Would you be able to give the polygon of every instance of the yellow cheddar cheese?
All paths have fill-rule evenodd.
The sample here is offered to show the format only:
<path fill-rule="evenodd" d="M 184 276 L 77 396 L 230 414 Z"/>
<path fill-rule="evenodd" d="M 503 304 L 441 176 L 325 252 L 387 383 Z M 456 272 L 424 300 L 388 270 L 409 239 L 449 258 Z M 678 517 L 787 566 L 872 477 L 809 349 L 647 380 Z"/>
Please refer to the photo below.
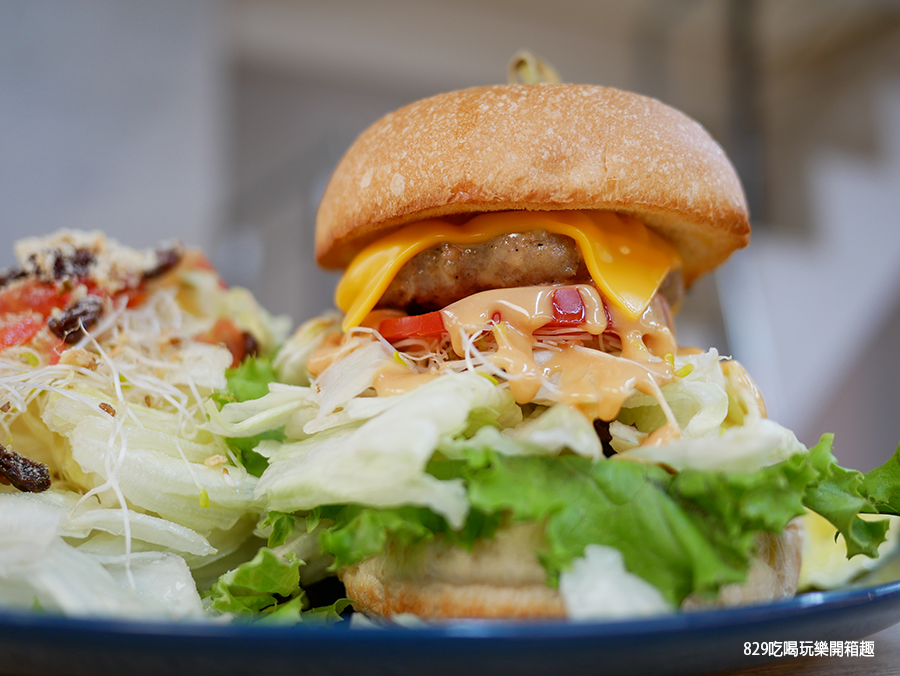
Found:
<path fill-rule="evenodd" d="M 564 211 L 511 211 L 487 213 L 474 217 L 463 225 L 455 225 L 439 218 L 410 224 L 374 242 L 359 253 L 348 267 L 338 285 L 335 296 L 336 306 L 346 314 L 342 327 L 345 331 L 358 325 L 375 306 L 402 266 L 420 252 L 445 242 L 461 245 L 479 244 L 504 234 L 534 230 L 542 230 L 570 237 L 576 242 L 593 280 L 605 297 L 632 317 L 637 317 L 643 312 L 669 271 L 680 266 L 680 257 L 672 245 L 635 219 L 610 212 Z"/>

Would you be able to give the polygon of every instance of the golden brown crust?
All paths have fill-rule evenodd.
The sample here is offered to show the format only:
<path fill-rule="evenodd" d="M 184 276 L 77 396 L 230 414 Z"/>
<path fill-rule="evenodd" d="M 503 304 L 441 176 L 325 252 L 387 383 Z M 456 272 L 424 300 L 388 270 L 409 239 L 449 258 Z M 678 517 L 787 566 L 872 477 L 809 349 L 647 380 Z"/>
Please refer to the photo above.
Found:
<path fill-rule="evenodd" d="M 488 584 L 476 582 L 462 583 L 451 583 L 438 580 L 420 580 L 382 576 L 383 562 L 380 558 L 371 558 L 343 572 L 341 578 L 345 585 L 348 597 L 353 600 L 354 609 L 372 616 L 389 617 L 399 614 L 412 614 L 425 619 L 473 618 L 494 619 L 520 619 L 563 618 L 567 615 L 559 591 L 540 583 L 513 585 Z"/>
<path fill-rule="evenodd" d="M 734 250 L 749 242 L 748 212 L 740 182 L 721 148 L 698 123 L 676 110 L 650 98 L 610 88 L 584 85 L 537 84 L 481 87 L 443 94 L 411 104 L 377 121 L 357 139 L 340 162 L 325 191 L 317 216 L 316 256 L 325 267 L 344 267 L 363 246 L 382 233 L 425 218 L 502 210 L 602 209 L 631 214 L 675 243 L 684 258 L 686 282 L 720 264 Z"/>
<path fill-rule="evenodd" d="M 413 547 L 392 549 L 384 556 L 369 558 L 357 565 L 340 571 L 340 576 L 356 609 L 371 615 L 387 617 L 397 614 L 410 613 L 425 618 L 565 618 L 565 608 L 558 590 L 546 586 L 546 573 L 534 553 L 544 547 L 542 528 L 529 524 L 518 524 L 499 530 L 491 541 L 478 541 L 471 552 L 444 544 L 439 540 L 428 541 Z"/>
<path fill-rule="evenodd" d="M 374 557 L 339 572 L 355 609 L 370 615 L 385 617 L 410 613 L 426 619 L 469 618 L 563 618 L 567 614 L 559 590 L 545 586 L 546 575 L 534 553 L 540 542 L 540 532 L 534 528 L 526 526 L 498 532 L 499 540 L 478 543 L 472 553 L 433 541 L 407 550 L 391 550 L 384 556 Z M 683 604 L 685 611 L 720 606 L 733 606 L 791 598 L 797 591 L 802 543 L 802 527 L 799 521 L 793 521 L 780 536 L 760 535 L 758 554 L 751 563 L 748 580 L 744 583 L 725 586 L 714 600 L 705 600 L 691 595 Z"/>

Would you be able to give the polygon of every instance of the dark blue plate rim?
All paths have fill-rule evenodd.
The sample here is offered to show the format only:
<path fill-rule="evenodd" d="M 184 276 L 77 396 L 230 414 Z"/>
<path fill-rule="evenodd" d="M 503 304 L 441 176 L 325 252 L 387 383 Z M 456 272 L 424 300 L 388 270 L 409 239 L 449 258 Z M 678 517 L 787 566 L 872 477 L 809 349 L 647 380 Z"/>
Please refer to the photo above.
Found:
<path fill-rule="evenodd" d="M 748 627 L 830 613 L 839 614 L 872 606 L 900 603 L 900 581 L 869 587 L 805 593 L 783 601 L 721 609 L 684 612 L 654 617 L 623 620 L 574 622 L 564 621 L 526 621 L 462 620 L 413 628 L 389 626 L 377 629 L 348 629 L 344 626 L 268 625 L 241 623 L 151 621 L 96 618 L 77 618 L 0 609 L 0 635 L 8 631 L 50 634 L 77 634 L 84 639 L 93 636 L 109 639 L 140 636 L 164 638 L 225 640 L 244 638 L 321 642 L 354 644 L 358 643 L 449 639 L 479 641 L 487 639 L 555 640 L 593 638 L 617 638 Z"/>

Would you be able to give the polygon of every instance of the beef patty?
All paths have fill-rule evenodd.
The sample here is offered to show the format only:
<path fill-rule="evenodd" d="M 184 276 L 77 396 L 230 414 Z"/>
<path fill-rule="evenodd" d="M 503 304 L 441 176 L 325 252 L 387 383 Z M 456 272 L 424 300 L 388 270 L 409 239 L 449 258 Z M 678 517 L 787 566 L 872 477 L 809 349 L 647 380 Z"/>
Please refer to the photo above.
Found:
<path fill-rule="evenodd" d="M 402 267 L 380 300 L 379 306 L 404 309 L 412 314 L 437 310 L 465 297 L 485 290 L 549 284 L 569 284 L 590 282 L 591 278 L 575 241 L 568 237 L 538 230 L 501 235 L 481 244 L 473 245 L 439 244 L 418 254 Z"/>

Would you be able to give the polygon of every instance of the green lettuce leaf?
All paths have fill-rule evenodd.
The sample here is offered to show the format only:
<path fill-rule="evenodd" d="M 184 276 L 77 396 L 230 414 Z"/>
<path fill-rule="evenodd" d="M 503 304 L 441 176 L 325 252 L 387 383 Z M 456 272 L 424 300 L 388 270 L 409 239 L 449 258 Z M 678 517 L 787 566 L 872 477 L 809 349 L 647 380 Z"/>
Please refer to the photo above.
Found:
<path fill-rule="evenodd" d="M 441 530 L 436 521 L 441 518 L 424 508 L 406 507 L 395 509 L 376 509 L 349 505 L 335 508 L 328 507 L 317 510 L 320 518 L 333 520 L 337 525 L 324 530 L 320 536 L 322 548 L 336 557 L 332 569 L 356 563 L 366 558 L 380 554 L 390 538 L 403 547 L 434 536 L 435 529 Z M 431 522 L 430 527 L 424 522 Z"/>
<path fill-rule="evenodd" d="M 757 534 L 765 532 L 777 533 L 783 530 L 792 519 L 804 513 L 803 494 L 808 484 L 816 478 L 815 470 L 807 463 L 805 454 L 798 454 L 782 462 L 751 473 L 708 472 L 692 470 L 682 471 L 673 477 L 670 491 L 680 502 L 688 507 L 687 512 L 714 546 L 717 552 L 734 567 L 744 570 L 756 547 Z"/>
<path fill-rule="evenodd" d="M 277 377 L 271 363 L 271 358 L 266 356 L 248 356 L 238 366 L 226 369 L 226 389 L 215 392 L 211 397 L 220 407 L 227 403 L 245 401 L 258 398 L 268 393 L 268 383 L 276 381 Z"/>
<path fill-rule="evenodd" d="M 212 611 L 232 614 L 240 619 L 269 624 L 319 623 L 339 621 L 341 613 L 350 605 L 349 599 L 339 599 L 332 605 L 310 609 L 306 593 L 300 585 L 299 567 L 304 563 L 294 556 L 281 557 L 269 548 L 261 548 L 253 559 L 224 574 L 203 595 L 207 607 Z"/>
<path fill-rule="evenodd" d="M 319 606 L 302 611 L 300 615 L 300 621 L 307 624 L 314 623 L 318 623 L 331 624 L 343 620 L 341 615 L 352 603 L 351 599 L 342 598 L 327 606 Z M 294 623 L 296 620 L 293 615 L 282 618 L 279 614 L 282 612 L 280 608 L 271 615 L 265 617 L 260 621 L 268 623 L 274 620 L 280 623 L 287 621 Z"/>
<path fill-rule="evenodd" d="M 231 613 L 242 618 L 259 613 L 270 613 L 278 610 L 280 606 L 293 602 L 292 608 L 303 609 L 305 593 L 300 587 L 299 567 L 303 563 L 296 559 L 289 560 L 278 555 L 269 548 L 261 548 L 253 559 L 222 575 L 203 596 L 210 608 L 221 613 Z"/>
<path fill-rule="evenodd" d="M 355 564 L 366 558 L 382 553 L 389 541 L 399 547 L 407 547 L 439 535 L 455 545 L 470 549 L 477 539 L 491 537 L 500 523 L 501 515 L 487 515 L 476 510 L 470 512 L 461 530 L 455 532 L 443 517 L 435 514 L 426 508 L 409 506 L 393 509 L 379 509 L 350 505 L 316 508 L 311 515 L 312 519 L 329 520 L 334 524 L 323 529 L 320 540 L 323 550 L 333 555 L 335 559 L 332 569 Z"/>
<path fill-rule="evenodd" d="M 263 530 L 271 525 L 272 529 L 267 542 L 268 547 L 276 547 L 284 544 L 289 536 L 293 533 L 295 526 L 295 518 L 293 515 L 275 511 L 269 511 L 266 517 L 260 525 Z"/>
<path fill-rule="evenodd" d="M 830 521 L 845 538 L 848 558 L 862 553 L 873 558 L 878 557 L 878 546 L 885 540 L 888 524 L 887 520 L 869 521 L 858 518 L 860 513 L 900 514 L 900 450 L 882 466 L 864 474 L 838 466 L 832 452 L 833 435 L 823 435 L 818 444 L 810 450 L 809 461 L 819 474 L 818 482 L 809 486 L 804 497 L 804 504 Z"/>
<path fill-rule="evenodd" d="M 754 472 L 715 472 L 686 469 L 672 476 L 656 465 L 616 461 L 593 463 L 581 458 L 513 458 L 485 452 L 470 457 L 468 489 L 473 506 L 487 513 L 505 509 L 518 521 L 546 520 L 547 550 L 540 555 L 552 582 L 578 558 L 588 544 L 610 545 L 622 551 L 629 570 L 657 586 L 676 605 L 690 592 L 713 595 L 722 584 L 744 581 L 759 533 L 780 533 L 792 519 L 803 514 L 805 506 L 823 515 L 839 529 L 848 542 L 848 557 L 860 553 L 877 557 L 877 547 L 885 538 L 886 523 L 860 520 L 858 513 L 896 513 L 895 506 L 900 500 L 900 454 L 867 475 L 837 466 L 831 453 L 831 436 L 827 436 L 808 454 L 799 454 Z"/>
<path fill-rule="evenodd" d="M 900 445 L 892 457 L 882 465 L 870 471 L 864 475 L 864 483 L 866 492 L 873 507 L 881 514 L 900 514 Z"/>
<path fill-rule="evenodd" d="M 248 357 L 236 367 L 226 371 L 227 385 L 226 391 L 215 394 L 212 398 L 220 407 L 227 403 L 240 402 L 261 398 L 269 393 L 269 384 L 277 381 L 277 375 L 272 363 L 272 356 Z M 260 477 L 268 466 L 268 460 L 253 449 L 263 440 L 284 441 L 283 426 L 249 437 L 227 437 L 226 442 L 240 457 L 243 465 L 252 476 Z"/>

